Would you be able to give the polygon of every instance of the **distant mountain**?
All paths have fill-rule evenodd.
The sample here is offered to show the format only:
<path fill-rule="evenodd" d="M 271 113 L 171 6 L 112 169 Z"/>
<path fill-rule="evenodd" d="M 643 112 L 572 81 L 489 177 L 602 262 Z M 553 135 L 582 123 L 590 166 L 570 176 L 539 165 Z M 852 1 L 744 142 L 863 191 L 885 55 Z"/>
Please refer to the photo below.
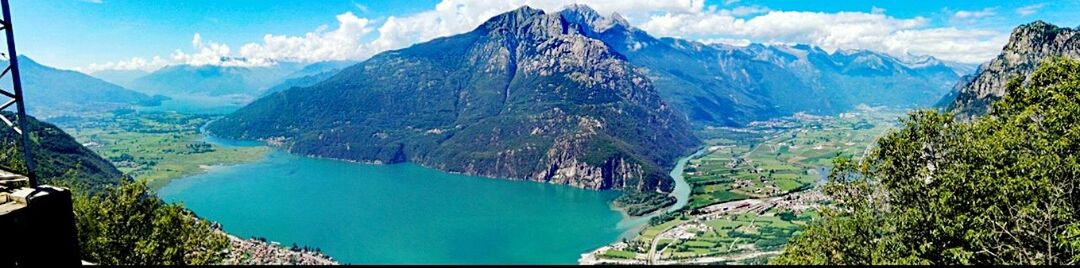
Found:
<path fill-rule="evenodd" d="M 930 69 L 943 67 L 951 70 L 958 76 L 973 75 L 979 64 L 971 64 L 947 61 L 940 60 L 932 56 L 926 55 L 914 55 L 909 53 L 895 57 L 897 60 L 907 67 L 914 69 Z"/>
<path fill-rule="evenodd" d="M 41 180 L 46 183 L 55 180 L 69 180 L 73 176 L 77 179 L 74 183 L 82 184 L 93 191 L 99 190 L 106 186 L 118 184 L 123 178 L 123 174 L 108 161 L 82 145 L 62 130 L 51 124 L 39 121 L 32 117 L 28 117 L 28 124 L 32 138 L 32 150 L 35 160 L 37 173 Z M 0 130 L 0 153 L 0 165 L 6 168 L 11 168 L 25 174 L 25 168 L 21 153 L 17 146 L 19 137 L 17 133 L 5 127 Z M 2 114 L 12 120 L 16 120 L 15 115 L 7 111 Z"/>
<path fill-rule="evenodd" d="M 1080 60 L 1080 29 L 1063 28 L 1041 21 L 1037 21 L 1014 28 L 1008 43 L 1004 47 L 1002 53 L 988 63 L 981 65 L 976 75 L 956 86 L 956 91 L 943 99 L 940 103 L 964 116 L 971 116 L 985 114 L 991 103 L 1008 93 L 1005 89 L 1008 82 L 1014 78 L 1026 80 L 1039 64 L 1052 57 L 1066 57 Z"/>
<path fill-rule="evenodd" d="M 286 77 L 303 68 L 303 64 L 287 62 L 280 62 L 270 66 L 262 67 L 243 67 L 204 65 L 199 66 L 187 65 L 179 65 L 167 66 L 152 73 L 134 80 L 130 85 L 133 89 L 152 94 L 159 94 L 172 97 L 199 96 L 226 96 L 230 95 L 255 96 L 261 95 L 263 91 L 283 81 Z"/>
<path fill-rule="evenodd" d="M 284 81 L 264 91 L 263 95 L 266 95 L 286 90 L 295 87 L 307 87 L 312 86 L 319 82 L 326 80 L 333 76 L 346 67 L 359 63 L 356 61 L 325 61 L 309 64 L 302 69 L 286 76 Z"/>
<path fill-rule="evenodd" d="M 353 65 L 359 63 L 359 61 L 347 60 L 342 60 L 338 61 L 327 61 L 317 62 L 306 65 L 301 69 L 292 73 L 285 77 L 287 79 L 291 79 L 298 78 L 330 72 L 336 72 Z"/>
<path fill-rule="evenodd" d="M 43 65 L 25 56 L 19 56 L 20 71 L 29 114 L 47 117 L 62 112 L 76 112 L 94 110 L 107 110 L 135 105 L 157 105 L 162 99 L 149 96 L 75 71 L 61 70 Z M 10 76 L 5 76 L 2 81 L 5 89 L 10 90 Z"/>
<path fill-rule="evenodd" d="M 967 71 L 964 65 L 946 63 L 931 57 L 910 57 L 904 60 L 884 54 L 865 50 L 843 50 L 829 53 L 817 47 L 806 45 L 768 45 L 754 44 L 744 47 L 712 45 L 672 38 L 656 38 L 641 30 L 631 26 L 617 14 L 605 18 L 585 5 L 573 5 L 561 12 L 564 17 L 585 28 L 580 30 L 588 36 L 601 40 L 626 57 L 632 64 L 644 68 L 662 96 L 695 122 L 708 125 L 741 125 L 750 121 L 770 118 L 802 111 L 818 113 L 835 113 L 850 110 L 858 104 L 900 106 L 928 106 L 948 92 L 953 84 Z"/>
<path fill-rule="evenodd" d="M 150 72 L 139 70 L 103 70 L 89 74 L 92 76 L 108 82 L 116 84 L 125 87 L 130 87 L 132 82 L 137 79 L 150 74 Z"/>
<path fill-rule="evenodd" d="M 437 39 L 399 50 L 381 53 L 366 61 L 347 68 L 327 80 L 307 88 L 293 88 L 264 97 L 207 127 L 213 134 L 232 138 L 263 139 L 298 154 L 381 163 L 413 162 L 448 171 L 492 177 L 522 179 L 572 185 L 592 189 L 624 189 L 631 192 L 668 192 L 674 187 L 667 171 L 677 159 L 701 143 L 692 133 L 686 118 L 662 100 L 648 77 L 600 40 L 590 38 L 575 21 L 526 6 L 488 20 L 471 32 Z"/>

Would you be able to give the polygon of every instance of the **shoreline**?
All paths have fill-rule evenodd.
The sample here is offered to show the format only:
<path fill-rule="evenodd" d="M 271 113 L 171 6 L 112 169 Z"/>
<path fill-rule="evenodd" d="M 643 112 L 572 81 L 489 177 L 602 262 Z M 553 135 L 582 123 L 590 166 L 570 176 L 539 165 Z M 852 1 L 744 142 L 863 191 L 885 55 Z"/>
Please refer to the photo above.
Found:
<path fill-rule="evenodd" d="M 604 244 L 606 245 L 628 239 L 633 239 L 638 236 L 640 231 L 648 226 L 649 220 L 662 214 L 680 210 L 688 204 L 690 192 L 689 186 L 681 176 L 686 164 L 695 157 L 709 151 L 707 146 L 695 150 L 692 154 L 679 158 L 669 174 L 680 174 L 672 177 L 676 184 L 686 184 L 685 191 L 674 190 L 668 195 L 676 197 L 677 202 L 671 206 L 655 210 L 646 215 L 636 216 L 629 215 L 626 209 L 615 205 L 611 200 L 607 201 L 610 208 L 620 214 L 621 218 L 616 224 L 615 228 L 622 231 L 614 240 Z M 314 159 L 324 160 L 363 165 L 380 165 L 411 164 L 449 174 L 459 175 L 507 181 L 515 181 L 553 185 L 566 186 L 586 190 L 600 192 L 621 192 L 621 190 L 613 189 L 595 189 L 579 187 L 567 184 L 562 184 L 524 179 L 505 178 L 468 174 L 460 172 L 446 171 L 415 162 L 407 162 L 390 164 L 376 161 L 362 161 L 293 153 L 282 147 L 274 145 L 264 140 L 235 140 L 226 138 L 216 137 L 200 128 L 200 131 L 206 142 L 219 146 L 232 147 L 238 145 L 230 144 L 222 144 L 222 142 L 233 141 L 243 142 L 247 141 L 260 143 L 252 146 L 262 146 L 271 149 L 262 157 L 264 158 L 275 151 L 287 154 Z M 215 169 L 234 165 L 213 165 L 203 169 L 203 173 L 208 172 Z M 197 175 L 193 174 L 176 179 Z"/>
<path fill-rule="evenodd" d="M 675 204 L 668 208 L 666 212 L 673 212 L 683 209 L 689 202 L 690 196 L 692 193 L 692 186 L 687 183 L 685 179 L 685 168 L 688 163 L 695 158 L 712 151 L 710 146 L 704 146 L 693 153 L 685 157 L 680 158 L 669 174 L 675 182 L 675 186 L 670 195 L 676 197 L 677 201 Z M 681 191 L 680 190 L 680 185 L 682 186 Z"/>
<path fill-rule="evenodd" d="M 626 210 L 612 204 L 613 209 L 619 211 L 623 218 L 617 225 L 618 229 L 626 228 L 615 241 L 608 244 L 619 242 L 625 239 L 630 241 L 639 235 L 640 231 L 647 227 L 649 220 L 663 214 L 678 211 L 688 205 L 689 200 L 689 196 L 692 192 L 692 188 L 685 180 L 684 174 L 685 166 L 691 160 L 705 153 L 709 152 L 711 147 L 704 146 L 690 155 L 679 158 L 669 174 L 676 183 L 676 188 L 668 195 L 676 197 L 677 202 L 671 206 L 666 208 L 661 208 L 647 214 L 639 216 L 633 216 L 628 214 Z M 685 186 L 683 197 L 680 197 L 679 185 L 681 184 Z M 586 254 L 593 251 L 590 251 L 582 254 Z"/>
<path fill-rule="evenodd" d="M 221 229 L 217 229 L 217 231 L 227 236 L 230 244 L 229 246 L 228 255 L 220 264 L 225 265 L 341 265 L 341 263 L 317 249 L 313 250 L 309 248 L 288 248 L 278 242 L 255 238 L 243 239 L 228 233 Z"/>

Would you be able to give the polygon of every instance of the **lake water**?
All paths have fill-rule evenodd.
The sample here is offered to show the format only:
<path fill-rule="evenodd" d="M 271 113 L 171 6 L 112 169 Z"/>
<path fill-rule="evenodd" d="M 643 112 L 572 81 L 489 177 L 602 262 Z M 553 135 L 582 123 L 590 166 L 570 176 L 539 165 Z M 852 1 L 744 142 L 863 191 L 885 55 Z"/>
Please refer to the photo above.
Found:
<path fill-rule="evenodd" d="M 610 208 L 610 201 L 619 193 L 584 190 L 567 186 L 466 176 L 446 173 L 412 164 L 371 165 L 310 158 L 274 151 L 261 161 L 242 165 L 215 168 L 207 173 L 175 180 L 157 193 L 170 202 L 182 202 L 202 217 L 222 223 L 226 231 L 240 237 L 261 236 L 288 246 L 294 243 L 320 248 L 329 255 L 344 263 L 428 264 L 433 263 L 462 264 L 575 264 L 581 254 L 612 242 L 633 225 L 624 223 L 622 214 Z"/>

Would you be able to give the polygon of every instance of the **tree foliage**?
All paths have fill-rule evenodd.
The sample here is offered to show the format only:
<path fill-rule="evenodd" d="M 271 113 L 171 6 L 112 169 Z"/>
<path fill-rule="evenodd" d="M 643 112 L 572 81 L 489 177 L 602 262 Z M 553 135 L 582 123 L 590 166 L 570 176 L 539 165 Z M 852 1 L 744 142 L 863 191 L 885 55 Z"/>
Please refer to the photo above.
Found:
<path fill-rule="evenodd" d="M 1008 84 L 1007 95 L 993 105 L 990 115 L 968 122 L 957 121 L 953 115 L 936 111 L 916 111 L 903 120 L 903 128 L 889 133 L 878 141 L 876 149 L 862 161 L 839 158 L 824 190 L 835 202 L 824 211 L 822 220 L 813 223 L 804 234 L 790 242 L 785 253 L 773 261 L 782 264 L 1080 264 L 1080 216 L 1078 212 L 1080 177 L 1080 60 L 1054 59 L 1043 64 L 1025 81 L 1016 78 Z"/>
<path fill-rule="evenodd" d="M 229 242 L 223 233 L 215 231 L 209 222 L 199 219 L 181 205 L 167 204 L 153 194 L 144 182 L 131 182 L 108 188 L 101 195 L 91 195 L 81 194 L 73 198 L 79 232 L 79 240 L 83 257 L 88 261 L 100 264 L 147 265 L 196 265 L 217 263 L 223 258 Z"/>

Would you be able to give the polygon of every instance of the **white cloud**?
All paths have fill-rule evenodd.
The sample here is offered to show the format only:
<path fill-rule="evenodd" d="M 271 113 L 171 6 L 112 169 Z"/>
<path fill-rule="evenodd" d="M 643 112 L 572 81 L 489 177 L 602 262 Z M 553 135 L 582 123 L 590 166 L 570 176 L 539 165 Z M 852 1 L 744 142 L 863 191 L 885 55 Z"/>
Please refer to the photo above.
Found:
<path fill-rule="evenodd" d="M 981 10 L 974 10 L 970 11 L 966 10 L 961 10 L 954 13 L 952 17 L 954 19 L 962 20 L 973 19 L 978 19 L 987 17 L 994 16 L 996 13 L 993 8 L 986 8 Z"/>
<path fill-rule="evenodd" d="M 845 12 L 831 13 L 813 12 L 771 11 L 766 14 L 746 19 L 734 17 L 720 12 L 707 12 L 676 14 L 671 13 L 655 15 L 639 25 L 643 29 L 655 35 L 680 37 L 699 40 L 722 38 L 735 39 L 748 39 L 763 43 L 806 43 L 820 46 L 827 50 L 844 49 L 868 49 L 899 55 L 907 53 L 932 55 L 942 59 L 970 63 L 978 63 L 988 60 L 999 52 L 1007 37 L 1007 33 L 982 30 L 964 30 L 953 28 L 931 28 L 929 19 L 920 17 L 902 19 L 888 16 L 883 13 Z"/>
<path fill-rule="evenodd" d="M 338 25 L 335 29 L 331 30 L 325 24 L 314 31 L 300 36 L 293 36 L 265 34 L 261 43 L 249 43 L 242 46 L 239 51 L 239 56 L 250 60 L 277 60 L 310 62 L 314 61 L 355 59 L 368 57 L 374 53 L 370 45 L 363 42 L 362 38 L 372 31 L 371 20 L 358 17 L 349 11 L 336 17 Z"/>
<path fill-rule="evenodd" d="M 80 0 L 78 1 L 89 3 L 98 4 L 102 4 L 103 2 L 103 0 Z"/>
<path fill-rule="evenodd" d="M 192 46 L 196 51 L 192 53 L 185 52 L 179 49 L 175 50 L 171 56 L 174 63 L 199 66 L 204 65 L 231 66 L 251 67 L 258 66 L 267 66 L 272 64 L 276 58 L 268 57 L 239 57 L 233 56 L 232 51 L 228 45 L 218 43 L 210 41 L 204 41 L 199 33 L 195 33 L 192 39 Z"/>
<path fill-rule="evenodd" d="M 194 51 L 188 52 L 178 49 L 169 57 L 171 64 L 258 66 L 280 61 L 362 60 L 383 51 L 397 49 L 436 38 L 469 31 L 495 15 L 527 5 L 553 12 L 573 3 L 586 4 L 603 14 L 619 13 L 641 28 L 656 36 L 680 37 L 700 41 L 742 45 L 750 41 L 764 43 L 809 43 L 828 49 L 871 49 L 893 54 L 929 54 L 942 59 L 972 63 L 982 62 L 996 54 L 1004 43 L 1007 33 L 979 30 L 931 27 L 928 18 L 897 18 L 886 15 L 884 9 L 874 7 L 868 12 L 842 12 L 832 13 L 771 10 L 761 6 L 735 6 L 739 1 L 724 1 L 725 7 L 707 6 L 703 0 L 678 0 L 668 1 L 646 0 L 609 1 L 597 0 L 442 0 L 431 10 L 403 16 L 390 16 L 383 19 L 365 18 L 349 12 L 339 14 L 335 25 L 323 25 L 303 35 L 266 34 L 260 41 L 239 45 L 239 50 L 232 50 L 228 45 L 207 41 L 198 33 L 191 38 Z M 979 11 L 958 11 L 953 17 L 976 18 L 993 16 L 993 8 Z M 84 69 L 131 68 L 117 62 L 89 66 Z M 162 64 L 144 64 L 142 68 L 151 68 Z M 367 6 L 356 5 L 363 13 Z"/>
<path fill-rule="evenodd" d="M 261 41 L 241 45 L 239 51 L 233 51 L 228 45 L 205 41 L 197 32 L 192 39 L 193 53 L 177 49 L 171 54 L 172 64 L 250 66 L 270 65 L 275 61 L 299 61 L 310 62 L 327 60 L 364 59 L 380 52 L 400 48 L 439 37 L 467 32 L 493 16 L 526 5 L 551 11 L 556 11 L 570 4 L 581 2 L 576 0 L 520 0 L 498 1 L 470 0 L 444 0 L 436 5 L 435 9 L 405 16 L 389 16 L 378 26 L 373 19 L 358 17 L 350 11 L 337 15 L 337 25 L 333 29 L 328 25 L 323 25 L 310 32 L 297 36 L 266 34 Z M 605 14 L 616 12 L 631 15 L 641 15 L 651 12 L 690 12 L 704 8 L 704 0 L 655 1 L 651 0 L 629 0 L 625 1 L 597 1 L 587 4 Z M 765 12 L 760 8 L 746 8 L 737 11 L 747 14 Z M 113 65 L 97 64 L 95 69 Z M 367 6 L 355 5 L 357 9 L 364 10 Z"/>
<path fill-rule="evenodd" d="M 1044 3 L 1040 3 L 1038 4 L 1034 4 L 1021 7 L 1016 9 L 1016 13 L 1022 16 L 1028 16 L 1036 13 L 1044 7 L 1047 5 Z"/>
<path fill-rule="evenodd" d="M 138 70 L 150 72 L 156 70 L 169 64 L 168 60 L 156 56 L 149 60 L 139 57 L 134 57 L 130 59 L 122 61 L 110 62 L 99 64 L 95 63 L 84 67 L 76 68 L 76 70 L 85 73 L 94 73 L 106 70 Z"/>

